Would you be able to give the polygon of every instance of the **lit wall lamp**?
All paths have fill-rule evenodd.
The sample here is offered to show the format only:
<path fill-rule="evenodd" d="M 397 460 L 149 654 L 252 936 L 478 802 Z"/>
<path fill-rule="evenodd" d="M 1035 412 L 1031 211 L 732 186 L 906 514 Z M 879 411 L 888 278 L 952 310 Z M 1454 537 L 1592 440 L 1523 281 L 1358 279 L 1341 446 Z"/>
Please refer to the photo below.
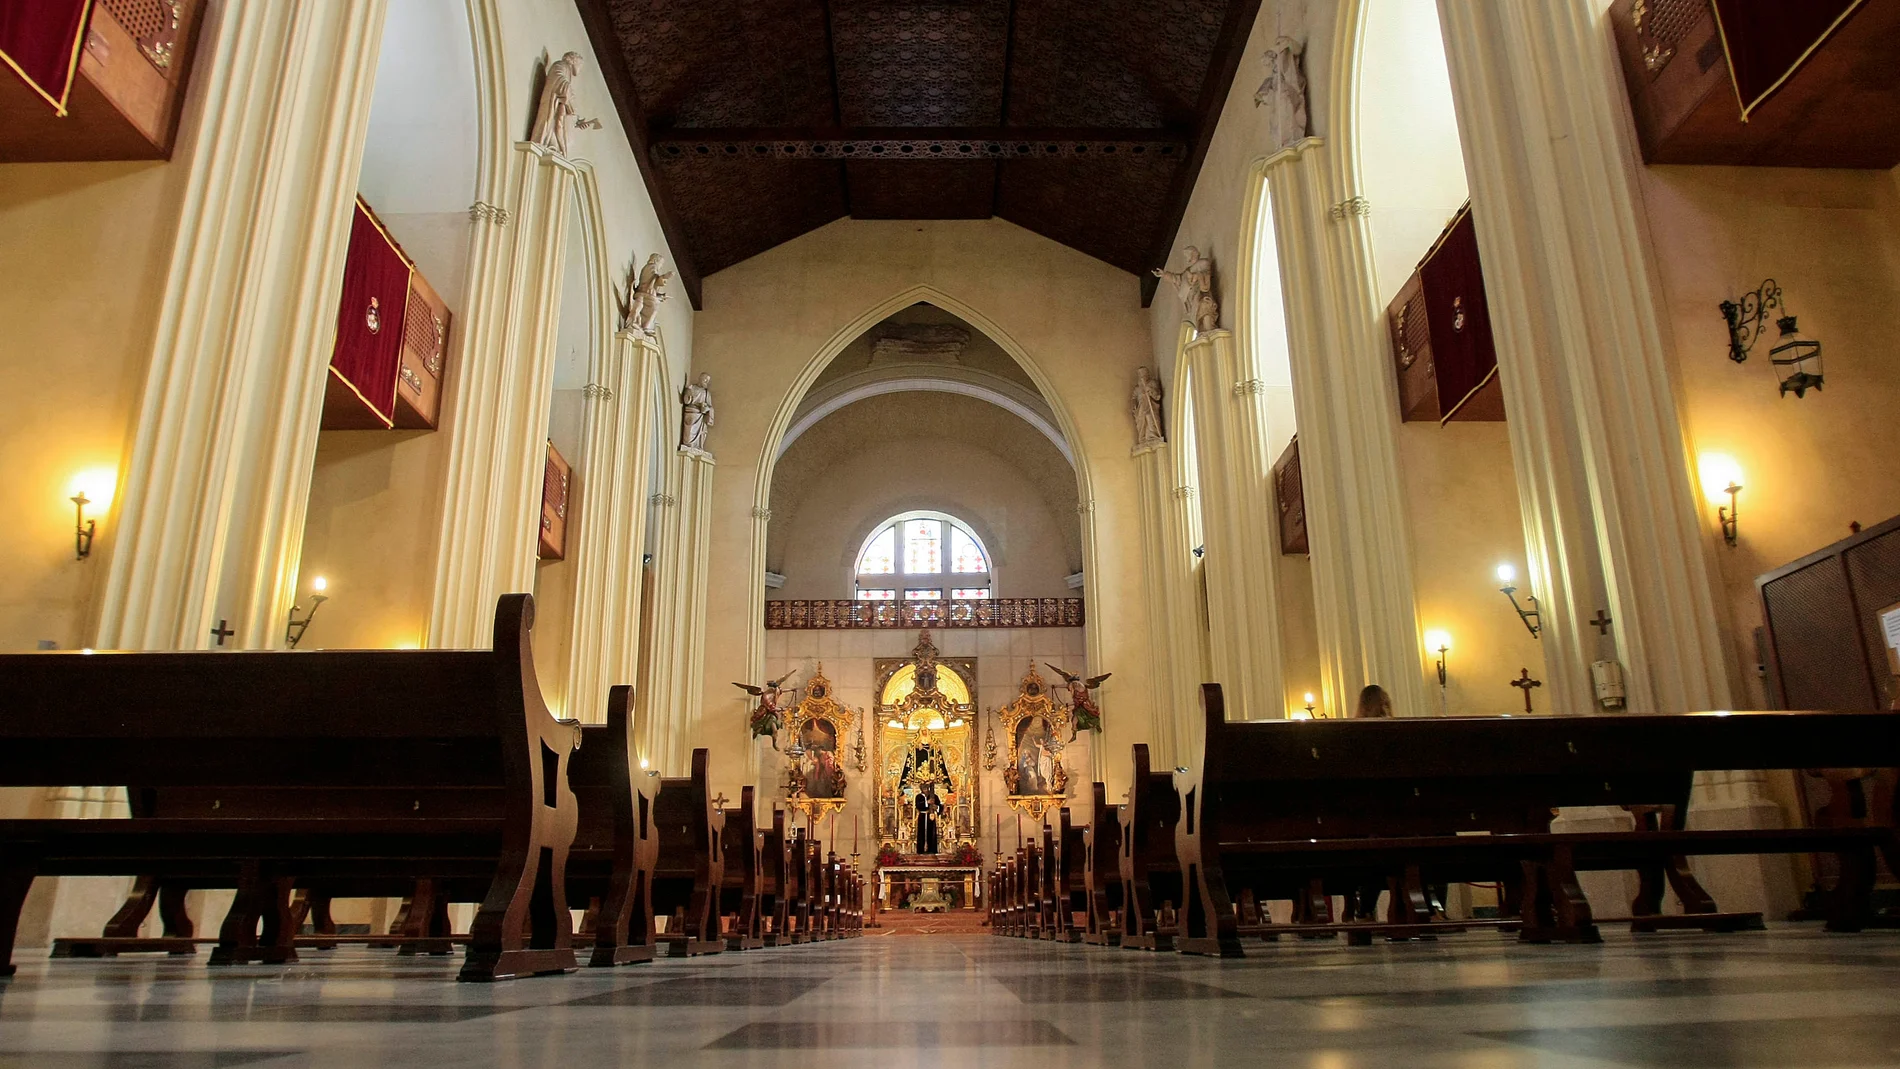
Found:
<path fill-rule="evenodd" d="M 312 592 L 309 609 L 301 619 L 297 617 L 303 607 L 295 605 L 291 608 L 285 636 L 287 647 L 293 650 L 297 647 L 314 618 L 322 603 L 329 600 L 324 592 L 327 588 L 327 580 L 320 575 L 312 579 Z"/>
<path fill-rule="evenodd" d="M 1792 392 L 1800 399 L 1808 389 L 1823 389 L 1822 344 L 1799 334 L 1795 316 L 1771 314 L 1784 311 L 1781 287 L 1772 279 L 1768 279 L 1757 290 L 1743 296 L 1740 301 L 1722 301 L 1720 308 L 1730 333 L 1730 359 L 1739 364 L 1746 361 L 1754 345 L 1772 318 L 1780 333 L 1769 355 L 1782 395 Z"/>
<path fill-rule="evenodd" d="M 97 528 L 97 519 L 87 517 L 88 506 L 104 509 L 111 501 L 116 481 L 116 472 L 110 469 L 90 469 L 75 476 L 70 487 L 73 492 L 69 499 L 75 505 L 75 560 L 85 560 L 91 555 Z"/>
<path fill-rule="evenodd" d="M 1315 717 L 1315 695 L 1311 692 L 1306 692 L 1304 695 L 1305 706 L 1304 707 L 1309 719 Z"/>
<path fill-rule="evenodd" d="M 1514 610 L 1533 638 L 1539 638 L 1541 633 L 1541 619 L 1538 601 L 1533 594 L 1526 594 L 1531 608 L 1525 609 L 1518 601 L 1514 584 L 1516 574 L 1513 564 L 1503 563 L 1498 566 L 1496 573 L 1498 580 L 1503 584 L 1500 588 L 1500 592 L 1507 596 Z"/>
<path fill-rule="evenodd" d="M 1738 543 L 1738 494 L 1744 487 L 1742 469 L 1733 458 L 1724 454 L 1702 454 L 1699 465 L 1704 492 L 1709 502 L 1717 505 L 1718 524 L 1726 544 L 1732 548 Z M 1726 497 L 1727 505 L 1721 504 Z"/>

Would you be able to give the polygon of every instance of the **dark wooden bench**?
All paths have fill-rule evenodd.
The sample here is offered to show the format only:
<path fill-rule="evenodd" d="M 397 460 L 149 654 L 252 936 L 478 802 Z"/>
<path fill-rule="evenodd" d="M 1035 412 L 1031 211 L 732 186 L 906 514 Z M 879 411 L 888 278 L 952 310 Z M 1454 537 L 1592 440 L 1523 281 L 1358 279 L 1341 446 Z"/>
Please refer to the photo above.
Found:
<path fill-rule="evenodd" d="M 762 864 L 760 835 L 755 831 L 755 788 L 748 785 L 743 787 L 738 808 L 724 810 L 725 824 L 721 835 L 723 876 L 719 901 L 719 912 L 724 920 L 726 949 L 740 951 L 764 947 L 763 922 L 760 913 Z"/>
<path fill-rule="evenodd" d="M 568 764 L 568 782 L 579 803 L 579 826 L 568 858 L 567 885 L 570 903 L 587 910 L 592 922 L 590 966 L 610 966 L 651 961 L 656 947 L 652 884 L 659 846 L 653 820 L 660 780 L 641 775 L 635 755 L 631 688 L 623 685 L 610 689 L 606 724 L 582 726 L 582 745 Z"/>
<path fill-rule="evenodd" d="M 1121 848 L 1120 809 L 1108 804 L 1105 785 L 1097 780 L 1092 785 L 1093 815 L 1084 837 L 1084 870 L 1087 922 L 1083 940 L 1091 945 L 1119 946 L 1121 936 L 1120 921 L 1123 899 L 1119 865 Z"/>
<path fill-rule="evenodd" d="M 759 908 L 764 928 L 762 935 L 764 946 L 771 947 L 790 944 L 789 926 L 791 915 L 790 905 L 795 877 L 792 869 L 785 810 L 774 808 L 772 826 L 761 837 L 760 895 Z"/>
<path fill-rule="evenodd" d="M 566 783 L 566 765 L 580 738 L 578 724 L 554 720 L 542 701 L 531 656 L 532 600 L 509 594 L 498 603 L 492 650 L 119 653 L 45 653 L 0 656 L 0 786 L 129 784 L 135 818 L 0 821 L 0 941 L 10 953 L 21 906 L 36 875 L 133 875 L 182 886 L 226 886 L 238 891 L 212 963 L 295 961 L 289 929 L 290 888 L 297 880 L 387 880 L 412 875 L 417 865 L 486 885 L 460 978 L 486 980 L 575 969 L 564 882 L 578 806 Z"/>
<path fill-rule="evenodd" d="M 654 824 L 658 842 L 652 884 L 655 915 L 669 918 L 666 930 L 655 938 L 670 956 L 693 956 L 718 953 L 726 948 L 719 929 L 718 899 L 723 881 L 722 814 L 714 804 L 709 788 L 709 758 L 707 749 L 694 749 L 688 777 L 664 778 L 654 804 Z"/>
<path fill-rule="evenodd" d="M 1043 876 L 1045 921 L 1041 937 L 1063 943 L 1081 943 L 1083 929 L 1076 926 L 1075 915 L 1088 909 L 1088 862 L 1087 829 L 1076 825 L 1067 805 L 1054 812 L 1055 823 L 1043 827 L 1044 852 L 1049 861 Z"/>
<path fill-rule="evenodd" d="M 1133 776 L 1122 815 L 1120 873 L 1124 899 L 1121 947 L 1160 952 L 1175 949 L 1177 907 L 1183 900 L 1183 877 L 1175 847 L 1175 826 L 1181 812 L 1170 772 L 1153 772 L 1146 744 L 1133 745 Z"/>
<path fill-rule="evenodd" d="M 1178 773 L 1177 866 L 1189 888 L 1182 916 L 1183 951 L 1239 956 L 1242 931 L 1234 901 L 1244 889 L 1258 899 L 1298 897 L 1317 880 L 1338 891 L 1385 878 L 1395 891 L 1384 929 L 1393 934 L 1431 930 L 1416 891 L 1425 883 L 1503 880 L 1519 908 L 1519 938 L 1529 942 L 1592 942 L 1601 937 L 1575 875 L 1580 870 L 1636 870 L 1643 886 L 1632 908 L 1639 929 L 1661 927 L 1663 884 L 1672 881 L 1687 906 L 1732 927 L 1687 872 L 1686 855 L 1824 852 L 1837 854 L 1843 875 L 1829 911 L 1829 930 L 1858 931 L 1869 918 L 1874 852 L 1893 842 L 1894 828 L 1684 831 L 1694 773 L 1705 770 L 1888 764 L 1900 761 L 1900 712 L 1752 712 L 1695 714 L 1226 722 L 1218 685 L 1203 686 L 1206 756 L 1199 771 Z M 1592 805 L 1643 807 L 1654 819 L 1646 829 L 1609 833 L 1551 833 L 1550 818 L 1555 808 Z"/>

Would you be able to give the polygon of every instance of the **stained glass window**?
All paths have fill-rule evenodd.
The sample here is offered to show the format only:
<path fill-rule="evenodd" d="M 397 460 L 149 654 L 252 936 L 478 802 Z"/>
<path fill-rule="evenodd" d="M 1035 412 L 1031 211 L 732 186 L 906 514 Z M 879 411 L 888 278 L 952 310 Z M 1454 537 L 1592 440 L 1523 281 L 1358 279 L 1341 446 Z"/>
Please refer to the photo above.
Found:
<path fill-rule="evenodd" d="M 863 553 L 857 570 L 861 574 L 890 574 L 895 572 L 895 541 L 896 531 L 893 527 L 886 529 L 875 538 Z"/>
<path fill-rule="evenodd" d="M 916 512 L 883 521 L 863 543 L 853 577 L 855 596 L 860 600 L 886 601 L 900 599 L 914 601 L 943 600 L 946 573 L 956 576 L 959 585 L 950 593 L 954 600 L 976 600 L 991 597 L 989 586 L 993 581 L 988 554 L 979 537 L 958 519 L 941 513 Z M 901 573 L 903 580 L 891 578 Z"/>
<path fill-rule="evenodd" d="M 905 562 L 904 571 L 908 574 L 939 574 L 942 570 L 941 552 L 942 544 L 942 522 L 932 519 L 911 519 L 903 522 Z"/>
<path fill-rule="evenodd" d="M 952 567 L 952 572 L 965 574 L 988 572 L 988 564 L 976 542 L 968 533 L 960 528 L 952 527 L 950 540 Z"/>

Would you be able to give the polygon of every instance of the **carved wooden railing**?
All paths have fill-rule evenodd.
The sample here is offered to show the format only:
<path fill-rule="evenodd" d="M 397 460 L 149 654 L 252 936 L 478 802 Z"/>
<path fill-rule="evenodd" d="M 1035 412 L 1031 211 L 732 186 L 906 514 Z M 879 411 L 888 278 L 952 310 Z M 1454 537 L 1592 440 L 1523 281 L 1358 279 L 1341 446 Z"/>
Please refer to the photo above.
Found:
<path fill-rule="evenodd" d="M 765 627 L 769 630 L 846 629 L 1077 627 L 1086 623 L 1082 598 L 1006 598 L 1000 599 L 913 601 L 795 600 L 767 601 L 765 608 Z"/>

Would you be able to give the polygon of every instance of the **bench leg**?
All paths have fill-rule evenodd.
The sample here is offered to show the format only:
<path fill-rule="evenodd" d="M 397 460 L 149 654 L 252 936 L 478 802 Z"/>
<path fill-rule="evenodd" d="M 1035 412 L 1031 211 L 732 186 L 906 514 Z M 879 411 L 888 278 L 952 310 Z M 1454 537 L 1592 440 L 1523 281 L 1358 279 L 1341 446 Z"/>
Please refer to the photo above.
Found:
<path fill-rule="evenodd" d="M 118 910 L 106 923 L 101 932 L 103 938 L 134 938 L 138 936 L 143 923 L 157 903 L 160 895 L 160 884 L 156 877 L 147 875 L 137 877 L 125 901 Z"/>
<path fill-rule="evenodd" d="M 1570 849 L 1561 845 L 1542 861 L 1524 861 L 1523 923 L 1519 938 L 1522 942 L 1545 943 L 1556 941 L 1575 943 L 1599 943 L 1601 939 L 1588 901 L 1577 881 Z"/>
<path fill-rule="evenodd" d="M 159 912 L 163 937 L 190 939 L 195 935 L 195 925 L 187 909 L 187 888 L 178 884 L 167 883 L 161 885 L 159 899 Z"/>
<path fill-rule="evenodd" d="M 1839 851 L 1837 855 L 1839 876 L 1828 903 L 1825 929 L 1834 932 L 1861 932 L 1873 917 L 1871 896 L 1875 880 L 1875 856 L 1872 848 Z"/>
<path fill-rule="evenodd" d="M 17 934 L 19 918 L 26 898 L 38 871 L 37 859 L 16 853 L 0 861 L 0 977 L 12 976 L 16 970 L 12 957 L 13 946 Z"/>
<path fill-rule="evenodd" d="M 253 860 L 242 863 L 235 897 L 221 927 L 219 943 L 213 950 L 208 962 L 212 966 L 252 963 L 285 964 L 298 960 L 290 939 L 290 878 L 277 876 L 269 867 Z M 260 921 L 265 929 L 261 941 L 258 932 Z"/>

